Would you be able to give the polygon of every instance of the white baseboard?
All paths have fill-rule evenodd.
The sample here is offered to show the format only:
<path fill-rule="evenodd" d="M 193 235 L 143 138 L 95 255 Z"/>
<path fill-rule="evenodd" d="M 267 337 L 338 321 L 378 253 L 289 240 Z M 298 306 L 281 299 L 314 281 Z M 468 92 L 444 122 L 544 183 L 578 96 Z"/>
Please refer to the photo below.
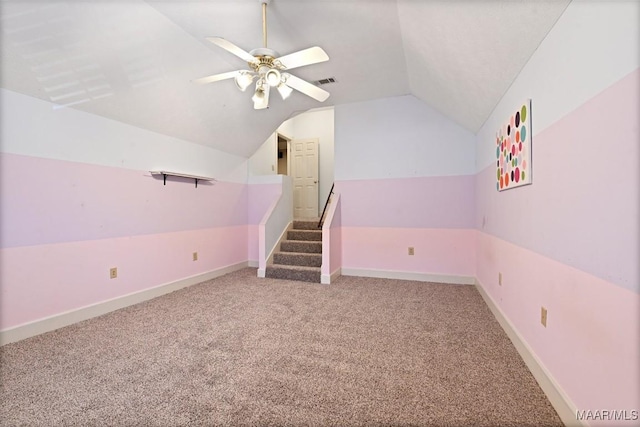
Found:
<path fill-rule="evenodd" d="M 554 408 L 565 425 L 570 426 L 583 427 L 588 425 L 577 419 L 576 414 L 576 407 L 541 361 L 538 358 L 531 348 L 518 332 L 494 301 L 486 292 L 478 280 L 476 278 L 475 285 L 487 305 L 511 341 Z"/>
<path fill-rule="evenodd" d="M 259 266 L 259 262 L 256 260 L 249 260 L 248 263 L 248 267 L 254 268 L 258 268 Z"/>
<path fill-rule="evenodd" d="M 331 275 L 323 274 L 321 276 L 321 284 L 330 284 L 334 282 L 341 274 L 341 268 L 337 268 Z"/>
<path fill-rule="evenodd" d="M 249 266 L 246 261 L 193 276 L 145 290 L 136 292 L 105 301 L 40 319 L 8 329 L 0 331 L 0 346 L 28 338 L 95 317 L 129 306 L 143 302 L 174 291 L 200 283 L 232 272 Z"/>
<path fill-rule="evenodd" d="M 260 278 L 265 278 L 266 276 L 266 269 L 257 268 L 257 277 Z"/>
<path fill-rule="evenodd" d="M 353 276 L 379 278 L 419 281 L 440 283 L 473 285 L 475 282 L 475 278 L 471 276 L 443 275 L 423 273 L 388 270 L 363 269 L 347 268 L 341 268 L 341 274 L 345 276 Z"/>

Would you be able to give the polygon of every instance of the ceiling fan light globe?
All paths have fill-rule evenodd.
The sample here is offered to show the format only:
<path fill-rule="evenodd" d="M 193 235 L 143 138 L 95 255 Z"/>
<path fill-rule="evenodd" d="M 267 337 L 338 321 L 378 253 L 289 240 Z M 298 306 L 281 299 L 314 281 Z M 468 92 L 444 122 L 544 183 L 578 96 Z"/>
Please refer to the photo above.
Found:
<path fill-rule="evenodd" d="M 268 101 L 264 93 L 262 96 L 258 98 L 254 96 L 252 99 L 253 99 L 254 103 L 254 109 L 264 109 L 268 108 Z"/>
<path fill-rule="evenodd" d="M 258 110 L 263 109 L 269 108 L 268 107 L 268 105 L 266 103 L 262 102 L 254 102 L 254 109 Z"/>
<path fill-rule="evenodd" d="M 282 83 L 276 87 L 281 96 L 283 100 L 285 100 L 290 96 L 293 91 L 291 88 L 283 83 Z"/>
<path fill-rule="evenodd" d="M 278 86 L 281 82 L 281 77 L 280 72 L 276 69 L 270 69 L 265 73 L 265 77 L 264 77 L 266 81 L 269 86 L 274 87 Z"/>
<path fill-rule="evenodd" d="M 254 105 L 254 109 L 263 109 L 268 108 L 269 87 L 268 85 L 256 84 L 256 90 L 252 98 Z"/>
<path fill-rule="evenodd" d="M 238 74 L 235 78 L 235 82 L 237 86 L 240 90 L 244 92 L 250 86 L 253 81 L 253 75 L 252 75 L 246 72 Z"/>
<path fill-rule="evenodd" d="M 258 88 L 252 97 L 252 101 L 255 103 L 258 103 L 263 101 L 265 96 L 264 95 L 264 91 L 263 91 L 259 89 Z"/>

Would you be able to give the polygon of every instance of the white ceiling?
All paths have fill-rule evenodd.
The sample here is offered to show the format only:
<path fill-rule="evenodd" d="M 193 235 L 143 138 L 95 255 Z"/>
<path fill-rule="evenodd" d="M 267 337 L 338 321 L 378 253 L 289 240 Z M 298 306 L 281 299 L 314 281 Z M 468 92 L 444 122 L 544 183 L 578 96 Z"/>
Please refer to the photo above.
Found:
<path fill-rule="evenodd" d="M 250 156 L 281 123 L 295 113 L 315 107 L 340 104 L 411 93 L 473 132 L 477 131 L 571 0 L 272 0 L 268 8 L 269 47 L 283 55 L 318 44 L 330 56 L 330 61 L 294 70 L 292 74 L 309 81 L 334 76 L 339 83 L 322 86 L 332 94 L 323 104 L 296 92 L 286 101 L 272 95 L 269 110 L 253 110 L 250 91 L 240 93 L 231 79 L 199 87 L 190 80 L 217 73 L 247 68 L 243 61 L 204 40 L 208 36 L 221 36 L 248 51 L 262 45 L 261 7 L 258 0 L 84 0 L 54 1 L 6 0 L 0 4 L 2 34 L 1 83 L 4 88 L 53 102 L 63 108 L 73 108 L 246 157 Z"/>

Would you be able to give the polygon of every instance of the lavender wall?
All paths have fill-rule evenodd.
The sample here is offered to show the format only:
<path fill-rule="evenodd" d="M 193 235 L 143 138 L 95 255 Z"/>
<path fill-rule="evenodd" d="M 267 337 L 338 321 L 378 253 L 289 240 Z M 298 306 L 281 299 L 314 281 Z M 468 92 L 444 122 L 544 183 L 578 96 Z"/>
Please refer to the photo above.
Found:
<path fill-rule="evenodd" d="M 475 181 L 473 175 L 461 175 L 457 176 L 436 176 L 415 178 L 398 178 L 367 180 L 354 180 L 340 181 L 336 188 L 345 196 L 343 212 L 343 226 L 354 227 L 384 227 L 462 229 L 473 227 L 474 217 L 473 203 L 474 199 Z"/>
<path fill-rule="evenodd" d="M 171 232 L 243 225 L 247 223 L 246 184 L 227 182 L 200 182 L 196 189 L 193 180 L 169 178 L 166 187 L 160 178 L 152 176 L 148 171 L 140 171 L 10 154 L 0 154 L 3 172 L 2 196 L 3 204 L 2 219 L 7 226 L 0 237 L 1 248 L 27 246 Z"/>
<path fill-rule="evenodd" d="M 474 199 L 474 136 L 411 95 L 339 106 L 335 110 L 335 161 L 336 191 L 341 194 L 342 236 L 342 272 L 357 274 L 377 274 L 397 277 L 406 273 L 429 275 L 448 276 L 465 281 L 473 277 L 475 259 L 473 255 Z M 408 256 L 408 247 L 415 247 L 415 255 Z"/>
<path fill-rule="evenodd" d="M 53 109 L 51 104 L 22 95 L 2 91 L 2 152 L 0 156 L 0 191 L 2 207 L 0 234 L 0 331 L 6 329 L 247 261 L 248 191 L 246 181 L 246 159 L 233 156 L 72 109 Z M 158 168 L 216 177 L 218 181 L 211 184 L 200 182 L 197 189 L 191 180 L 169 179 L 166 186 L 147 172 Z M 118 279 L 109 279 L 109 270 L 118 267 Z M 192 261 L 192 252 L 198 252 L 198 261 Z"/>
<path fill-rule="evenodd" d="M 476 218 L 477 236 L 476 252 L 478 281 L 542 364 L 574 410 L 637 410 L 640 406 L 640 325 L 639 225 L 640 141 L 640 69 L 640 31 L 637 23 L 640 7 L 638 2 L 597 2 L 573 1 L 515 81 L 477 136 Z M 532 98 L 533 128 L 533 185 L 498 193 L 495 189 L 495 172 L 491 156 L 495 131 L 513 106 L 525 98 Z M 541 306 L 548 310 L 547 327 L 540 324 Z M 589 425 L 610 425 L 610 420 L 590 420 Z M 498 282 L 498 273 L 502 273 L 502 286 Z"/>

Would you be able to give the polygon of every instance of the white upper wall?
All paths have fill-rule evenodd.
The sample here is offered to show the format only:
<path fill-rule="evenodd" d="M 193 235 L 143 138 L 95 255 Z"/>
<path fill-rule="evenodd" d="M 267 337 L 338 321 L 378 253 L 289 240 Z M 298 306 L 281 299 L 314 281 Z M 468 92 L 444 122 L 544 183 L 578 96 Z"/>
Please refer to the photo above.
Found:
<path fill-rule="evenodd" d="M 412 95 L 403 96 L 335 106 L 335 180 L 347 180 L 439 176 L 470 175 L 475 173 L 475 137 L 471 132 L 463 128 Z"/>
<path fill-rule="evenodd" d="M 100 116 L 70 108 L 55 108 L 52 103 L 6 90 L 0 89 L 0 121 L 2 125 L 0 132 L 1 152 L 137 170 L 165 170 L 203 176 L 210 176 L 222 181 L 247 182 L 247 159 L 210 148 L 153 132 Z"/>
<path fill-rule="evenodd" d="M 638 24 L 640 15 L 640 1 L 623 1 L 609 2 L 605 1 L 573 0 L 498 104 L 478 133 L 477 171 L 481 170 L 495 162 L 494 140 L 496 131 L 509 116 L 513 108 L 525 99 L 532 98 L 532 128 L 535 146 L 535 135 L 578 107 L 610 85 L 640 66 L 640 28 Z"/>
<path fill-rule="evenodd" d="M 267 138 L 267 139 L 256 151 L 249 159 L 248 164 L 248 172 L 250 177 L 254 176 L 273 175 L 277 175 L 277 138 L 276 131 Z"/>

